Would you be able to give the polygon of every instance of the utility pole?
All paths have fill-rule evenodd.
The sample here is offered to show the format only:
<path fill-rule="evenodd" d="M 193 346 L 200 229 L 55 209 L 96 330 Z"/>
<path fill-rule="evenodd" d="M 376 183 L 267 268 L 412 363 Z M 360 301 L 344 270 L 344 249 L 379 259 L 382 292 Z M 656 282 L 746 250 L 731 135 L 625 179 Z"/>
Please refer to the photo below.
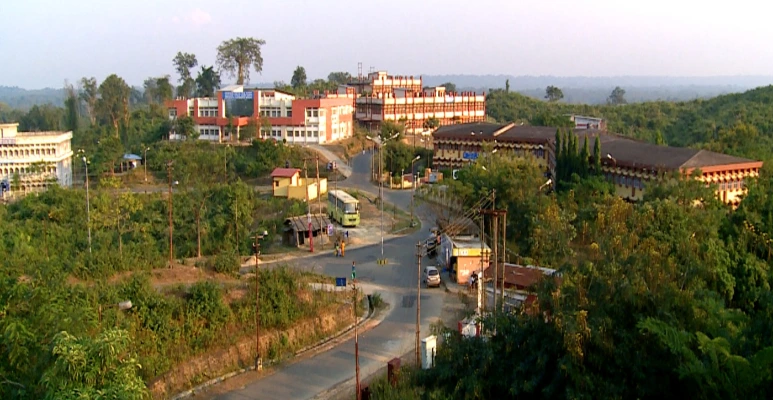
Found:
<path fill-rule="evenodd" d="M 416 245 L 417 269 L 417 286 L 416 315 L 415 338 L 415 350 L 416 364 L 419 368 L 421 364 L 420 351 L 420 307 L 421 285 L 421 269 L 422 249 L 422 245 L 420 240 Z"/>
<path fill-rule="evenodd" d="M 381 247 L 381 259 L 384 260 L 384 250 L 383 217 L 384 209 L 383 186 L 382 157 L 383 143 L 379 142 L 378 150 L 379 154 L 379 164 L 378 168 L 379 174 L 378 173 L 379 189 L 379 199 L 381 211 L 380 214 Z"/>
<path fill-rule="evenodd" d="M 144 182 L 147 182 L 147 152 L 149 149 L 150 148 L 146 147 L 144 149 L 143 166 L 144 164 Z"/>
<path fill-rule="evenodd" d="M 256 310 L 255 314 L 256 330 L 256 356 L 255 365 L 256 371 L 262 371 L 262 362 L 260 350 L 260 336 L 259 307 L 259 265 L 260 245 L 259 240 L 263 237 L 257 234 L 254 236 L 255 258 L 255 274 L 256 286 L 255 290 L 256 300 Z"/>
<path fill-rule="evenodd" d="M 353 295 L 353 303 L 354 323 L 355 345 L 355 362 L 356 384 L 356 399 L 361 400 L 361 392 L 359 368 L 359 362 L 358 329 L 357 324 L 358 320 L 357 315 L 357 300 L 356 277 L 356 273 L 355 271 L 356 265 L 354 260 L 352 263 L 352 273 Z"/>
<path fill-rule="evenodd" d="M 89 185 L 88 162 L 84 155 L 83 160 L 85 165 L 86 181 L 85 179 L 86 185 L 86 191 L 87 213 L 87 226 L 88 238 L 89 254 L 92 254 L 92 242 L 90 220 L 90 206 Z"/>
<path fill-rule="evenodd" d="M 173 264 L 173 206 L 172 195 L 173 197 L 172 188 L 172 161 L 167 161 L 168 187 L 168 211 L 169 233 L 169 268 L 172 268 Z"/>
<path fill-rule="evenodd" d="M 505 305 L 505 267 L 507 247 L 506 246 L 506 233 L 507 211 L 503 209 L 502 228 L 502 260 L 501 283 L 501 302 L 502 308 L 504 311 Z"/>
<path fill-rule="evenodd" d="M 319 155 L 315 155 L 316 169 L 316 179 L 317 193 L 318 213 L 320 214 L 322 213 L 321 202 L 321 188 L 319 170 Z M 320 231 L 320 245 L 322 249 L 324 249 L 323 244 L 323 237 Z"/>
<path fill-rule="evenodd" d="M 310 248 L 310 252 L 314 253 L 313 252 L 313 237 L 311 215 L 311 209 L 309 196 L 308 183 L 308 173 L 306 159 L 305 157 L 303 161 L 304 162 L 303 166 L 304 172 L 304 187 L 306 196 L 306 200 L 308 208 L 307 214 L 308 230 L 308 236 Z"/>
<path fill-rule="evenodd" d="M 485 292 L 484 287 L 485 281 L 484 266 L 485 234 L 484 227 L 485 229 L 484 223 L 483 208 L 480 211 L 480 221 L 479 225 L 480 233 L 480 242 L 481 248 L 480 265 L 480 269 L 478 283 L 478 300 L 479 316 L 482 316 L 484 309 Z"/>
<path fill-rule="evenodd" d="M 497 287 L 498 267 L 498 255 L 497 251 L 498 233 L 498 216 L 495 209 L 495 203 L 496 193 L 495 189 L 492 189 L 492 201 L 491 210 L 493 219 L 492 226 L 490 230 L 493 234 L 492 243 L 492 248 L 493 252 L 492 256 L 494 264 L 493 285 L 493 309 L 496 313 L 497 307 Z"/>

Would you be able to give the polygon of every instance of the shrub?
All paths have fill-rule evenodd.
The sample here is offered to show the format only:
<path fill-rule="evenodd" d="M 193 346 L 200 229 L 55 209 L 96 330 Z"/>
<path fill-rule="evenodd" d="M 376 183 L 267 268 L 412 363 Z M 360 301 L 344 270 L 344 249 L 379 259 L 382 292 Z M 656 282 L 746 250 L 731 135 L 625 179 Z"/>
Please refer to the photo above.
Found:
<path fill-rule="evenodd" d="M 240 261 L 238 255 L 233 251 L 224 251 L 209 259 L 208 263 L 208 267 L 216 272 L 221 273 L 234 273 L 238 272 L 240 265 Z"/>

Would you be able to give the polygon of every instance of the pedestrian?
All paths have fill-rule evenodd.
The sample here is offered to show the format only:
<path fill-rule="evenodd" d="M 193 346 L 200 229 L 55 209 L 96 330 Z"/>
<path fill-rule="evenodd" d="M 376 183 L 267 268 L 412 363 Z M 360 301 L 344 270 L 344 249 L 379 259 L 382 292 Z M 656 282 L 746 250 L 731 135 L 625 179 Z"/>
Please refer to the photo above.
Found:
<path fill-rule="evenodd" d="M 468 292 L 471 292 L 474 284 L 474 274 L 471 274 L 468 281 Z"/>
<path fill-rule="evenodd" d="M 339 257 L 339 242 L 337 241 L 335 245 L 335 256 L 338 257 Z"/>
<path fill-rule="evenodd" d="M 345 241 L 342 241 L 341 244 L 341 257 L 344 257 L 345 255 Z"/>

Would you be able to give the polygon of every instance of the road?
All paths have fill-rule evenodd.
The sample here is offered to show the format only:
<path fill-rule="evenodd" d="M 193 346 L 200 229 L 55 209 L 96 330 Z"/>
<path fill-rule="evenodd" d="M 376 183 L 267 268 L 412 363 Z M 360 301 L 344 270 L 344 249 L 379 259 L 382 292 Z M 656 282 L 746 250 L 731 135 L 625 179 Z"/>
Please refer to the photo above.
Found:
<path fill-rule="evenodd" d="M 415 342 L 416 298 L 416 287 L 418 280 L 415 255 L 417 242 L 427 237 L 426 228 L 412 235 L 389 240 L 384 243 L 384 254 L 389 260 L 389 265 L 377 265 L 376 260 L 381 257 L 381 244 L 348 251 L 345 258 L 337 258 L 327 255 L 304 259 L 305 265 L 317 265 L 317 271 L 332 276 L 350 277 L 352 262 L 356 262 L 357 278 L 365 293 L 379 292 L 390 305 L 384 320 L 376 327 L 359 335 L 359 354 L 361 379 L 384 367 L 390 359 L 413 351 Z M 274 373 L 237 390 L 221 395 L 218 399 L 310 399 L 330 389 L 353 379 L 355 374 L 354 339 L 344 342 L 316 356 L 291 364 Z M 428 336 L 429 324 L 440 316 L 446 294 L 440 289 L 422 290 L 421 301 L 421 337 Z M 339 186 L 374 191 L 378 189 L 369 182 L 370 153 L 353 158 L 351 175 Z M 404 209 L 409 209 L 411 196 L 410 191 L 384 190 L 384 198 Z M 427 265 L 428 259 L 424 258 L 421 265 Z M 424 228 L 431 223 L 423 221 Z"/>

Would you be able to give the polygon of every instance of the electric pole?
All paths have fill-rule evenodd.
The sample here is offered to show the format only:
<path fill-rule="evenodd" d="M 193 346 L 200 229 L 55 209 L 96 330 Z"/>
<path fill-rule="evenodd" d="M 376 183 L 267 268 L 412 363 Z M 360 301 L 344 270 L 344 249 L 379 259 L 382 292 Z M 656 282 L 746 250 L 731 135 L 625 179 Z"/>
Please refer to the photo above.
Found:
<path fill-rule="evenodd" d="M 321 187 L 319 171 L 319 155 L 316 155 L 315 159 L 316 165 L 316 179 L 317 193 L 318 213 L 320 214 L 322 213 L 321 202 Z M 324 249 L 323 244 L 323 237 L 320 231 L 320 245 L 322 249 Z"/>
<path fill-rule="evenodd" d="M 304 186 L 306 197 L 307 207 L 308 205 L 307 213 L 308 231 L 308 235 L 310 250 L 313 254 L 313 237 L 311 215 L 311 208 L 309 195 L 308 184 L 308 173 L 306 159 L 305 157 L 303 161 L 304 162 L 303 166 L 304 172 Z"/>
<path fill-rule="evenodd" d="M 501 283 L 501 300 L 502 308 L 504 311 L 505 305 L 505 268 L 507 247 L 506 246 L 506 233 L 507 211 L 503 209 L 502 228 L 502 260 Z"/>
<path fill-rule="evenodd" d="M 494 264 L 493 285 L 493 309 L 496 313 L 497 307 L 497 289 L 498 267 L 497 249 L 498 235 L 498 217 L 497 213 L 495 209 L 495 202 L 496 194 L 495 189 L 492 189 L 492 201 L 491 210 L 493 219 L 492 224 L 490 231 L 493 233 L 492 244 L 492 248 L 493 252 L 492 255 Z"/>
<path fill-rule="evenodd" d="M 173 264 L 173 203 L 172 198 L 173 194 L 172 189 L 172 167 L 173 161 L 167 161 L 168 187 L 168 212 L 169 234 L 169 268 L 172 268 Z"/>
<path fill-rule="evenodd" d="M 352 263 L 352 274 L 353 296 L 354 329 L 355 339 L 355 363 L 356 385 L 356 399 L 361 400 L 361 392 L 359 368 L 358 335 L 358 331 L 357 324 L 358 320 L 357 313 L 357 300 L 356 277 L 356 265 L 354 260 Z"/>
<path fill-rule="evenodd" d="M 417 286 L 416 315 L 415 338 L 415 350 L 416 364 L 419 368 L 421 366 L 420 347 L 420 307 L 421 285 L 421 269 L 422 249 L 422 245 L 420 240 L 416 245 L 417 269 Z"/>
<path fill-rule="evenodd" d="M 256 356 L 255 365 L 256 371 L 262 371 L 262 362 L 260 350 L 260 333 L 259 310 L 259 266 L 260 244 L 259 240 L 263 237 L 257 234 L 254 236 L 255 258 L 255 274 L 256 286 L 255 290 L 256 300 L 256 310 L 255 314 L 256 330 Z"/>

